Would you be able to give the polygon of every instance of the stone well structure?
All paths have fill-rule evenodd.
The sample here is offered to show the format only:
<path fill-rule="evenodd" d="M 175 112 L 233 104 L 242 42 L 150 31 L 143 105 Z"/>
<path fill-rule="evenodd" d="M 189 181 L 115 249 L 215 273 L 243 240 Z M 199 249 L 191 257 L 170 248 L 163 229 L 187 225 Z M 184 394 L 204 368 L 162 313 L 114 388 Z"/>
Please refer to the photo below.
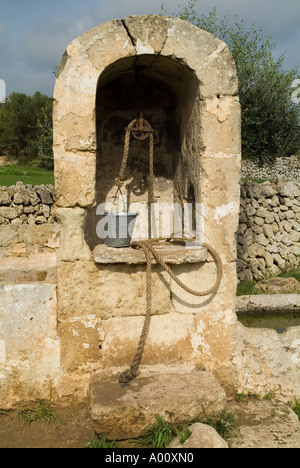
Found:
<path fill-rule="evenodd" d="M 240 187 L 239 182 L 241 155 L 240 126 L 240 110 L 237 75 L 234 62 L 227 45 L 210 34 L 182 20 L 158 16 L 134 16 L 121 20 L 113 20 L 98 26 L 75 39 L 67 48 L 58 72 L 54 96 L 54 132 L 55 178 L 57 194 L 57 215 L 61 224 L 61 241 L 58 255 L 57 306 L 63 388 L 74 389 L 83 388 L 94 370 L 124 368 L 131 364 L 143 324 L 146 306 L 145 285 L 145 261 L 131 261 L 125 253 L 116 254 L 108 262 L 95 257 L 95 249 L 97 245 L 96 226 L 99 219 L 95 211 L 98 204 L 112 199 L 121 162 L 124 142 L 124 129 L 141 110 L 154 129 L 154 188 L 156 201 L 168 203 L 181 202 L 200 203 L 203 208 L 203 240 L 214 247 L 220 255 L 223 266 L 223 276 L 219 289 L 209 296 L 198 298 L 180 289 L 160 266 L 154 265 L 152 274 L 153 294 L 153 316 L 141 366 L 203 366 L 214 373 L 226 389 L 232 389 L 237 383 L 237 372 L 233 362 L 237 337 L 237 320 L 235 312 L 236 276 L 236 233 L 238 225 Z M 180 279 L 194 289 L 205 290 L 215 282 L 216 266 L 204 247 L 198 260 L 191 262 L 185 255 L 172 258 L 173 270 Z M 147 201 L 147 143 L 132 141 L 124 188 L 130 203 Z"/>

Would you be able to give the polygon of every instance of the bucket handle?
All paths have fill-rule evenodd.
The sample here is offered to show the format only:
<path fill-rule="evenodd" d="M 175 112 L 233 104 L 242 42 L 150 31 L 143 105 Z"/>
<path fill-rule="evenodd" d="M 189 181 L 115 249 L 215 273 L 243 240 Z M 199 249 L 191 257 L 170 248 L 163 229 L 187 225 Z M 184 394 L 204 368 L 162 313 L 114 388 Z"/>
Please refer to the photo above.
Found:
<path fill-rule="evenodd" d="M 113 206 L 115 205 L 118 193 L 119 191 L 120 193 L 122 198 L 123 206 L 123 212 L 126 212 L 126 208 L 124 196 L 122 192 L 120 187 L 118 185 L 116 192 L 115 197 L 114 195 Z"/>

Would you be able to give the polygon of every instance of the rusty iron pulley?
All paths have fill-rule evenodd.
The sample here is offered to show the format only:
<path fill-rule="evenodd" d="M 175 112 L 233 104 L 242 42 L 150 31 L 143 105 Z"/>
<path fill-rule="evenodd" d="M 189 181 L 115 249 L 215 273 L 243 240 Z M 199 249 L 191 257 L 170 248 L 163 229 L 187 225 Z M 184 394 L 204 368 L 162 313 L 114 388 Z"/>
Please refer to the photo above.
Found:
<path fill-rule="evenodd" d="M 145 119 L 144 121 L 143 115 L 141 112 L 140 115 L 139 119 L 136 119 L 136 123 L 135 126 L 125 128 L 125 131 L 131 130 L 130 131 L 135 139 L 142 141 L 147 139 L 150 135 L 154 133 L 154 131 L 149 123 Z"/>

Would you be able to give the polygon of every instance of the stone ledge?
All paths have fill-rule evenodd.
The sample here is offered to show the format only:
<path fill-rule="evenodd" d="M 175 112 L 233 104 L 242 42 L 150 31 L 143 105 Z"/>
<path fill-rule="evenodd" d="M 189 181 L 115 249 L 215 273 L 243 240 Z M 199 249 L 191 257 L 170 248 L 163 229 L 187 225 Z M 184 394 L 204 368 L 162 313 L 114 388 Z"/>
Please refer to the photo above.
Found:
<path fill-rule="evenodd" d="M 284 312 L 291 311 L 296 312 L 300 312 L 300 294 L 267 294 L 263 295 L 254 295 L 240 296 L 236 298 L 236 311 L 240 314 L 247 314 L 253 312 L 253 313 L 260 312 L 276 312 L 280 313 L 280 311 Z"/>
<path fill-rule="evenodd" d="M 115 248 L 109 247 L 103 244 L 104 245 L 99 245 L 94 249 L 93 254 L 95 263 L 104 264 L 114 264 L 118 263 L 133 264 L 146 264 L 146 260 L 145 255 L 142 249 L 134 248 Z M 159 246 L 155 246 L 156 251 L 161 255 L 166 263 L 170 264 L 199 263 L 206 261 L 207 257 L 207 249 L 199 246 L 195 247 L 188 247 L 177 245 L 161 245 Z M 156 264 L 157 263 L 155 259 L 151 263 Z"/>
<path fill-rule="evenodd" d="M 141 374 L 127 385 L 123 386 L 119 384 L 118 379 L 120 373 L 113 375 L 111 369 L 95 375 L 91 380 L 89 392 L 92 418 L 94 422 L 94 426 L 96 434 L 105 434 L 109 440 L 123 440 L 138 437 L 145 434 L 150 425 L 156 422 L 155 415 L 159 414 L 164 420 L 180 423 L 199 417 L 204 419 L 204 409 L 206 414 L 218 414 L 226 407 L 226 396 L 225 392 L 213 374 L 204 370 L 183 368 L 179 367 L 161 368 L 159 372 L 152 372 L 145 368 L 141 370 Z"/>
<path fill-rule="evenodd" d="M 0 284 L 8 284 L 33 283 L 38 282 L 56 284 L 57 270 L 56 271 L 57 264 L 56 253 L 43 253 L 41 254 L 33 254 L 28 257 L 6 257 L 0 260 Z"/>

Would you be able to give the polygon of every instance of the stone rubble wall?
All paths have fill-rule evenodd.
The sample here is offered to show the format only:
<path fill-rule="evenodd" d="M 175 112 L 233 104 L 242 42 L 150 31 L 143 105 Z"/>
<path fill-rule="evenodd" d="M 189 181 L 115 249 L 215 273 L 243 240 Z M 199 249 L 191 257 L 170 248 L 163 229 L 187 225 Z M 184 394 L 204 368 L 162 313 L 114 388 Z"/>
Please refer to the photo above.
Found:
<path fill-rule="evenodd" d="M 274 275 L 283 269 L 299 266 L 300 246 L 300 182 L 281 180 L 275 183 L 267 182 L 260 184 L 246 181 L 241 183 L 240 221 L 237 236 L 237 251 L 238 255 L 237 268 L 239 280 L 258 279 L 270 275 Z M 0 219 L 1 231 L 0 240 L 1 252 L 0 256 L 26 256 L 35 253 L 55 251 L 59 245 L 59 233 L 60 229 L 55 214 L 55 189 L 52 185 L 30 186 L 18 182 L 14 187 L 0 187 Z"/>
<path fill-rule="evenodd" d="M 55 188 L 51 185 L 41 185 L 39 186 L 25 185 L 21 182 L 17 182 L 15 186 L 5 187 L 0 187 L 0 225 L 5 225 L 9 224 L 14 225 L 21 225 L 25 224 L 29 225 L 54 224 L 56 220 L 55 213 L 55 208 L 54 204 L 55 200 Z"/>
<path fill-rule="evenodd" d="M 247 160 L 242 160 L 241 175 L 241 179 L 262 180 L 275 180 L 280 179 L 291 180 L 295 180 L 299 179 L 300 169 L 300 155 L 296 156 L 277 158 L 273 164 L 267 163 L 261 167 L 256 164 L 255 161 Z"/>
<path fill-rule="evenodd" d="M 286 181 L 282 180 L 275 183 L 267 182 L 260 184 L 249 182 L 241 183 L 241 198 L 239 230 L 237 236 L 237 242 L 238 260 L 237 265 L 239 280 L 263 278 L 268 275 L 274 275 L 281 270 L 299 266 L 300 246 L 300 181 Z"/>

